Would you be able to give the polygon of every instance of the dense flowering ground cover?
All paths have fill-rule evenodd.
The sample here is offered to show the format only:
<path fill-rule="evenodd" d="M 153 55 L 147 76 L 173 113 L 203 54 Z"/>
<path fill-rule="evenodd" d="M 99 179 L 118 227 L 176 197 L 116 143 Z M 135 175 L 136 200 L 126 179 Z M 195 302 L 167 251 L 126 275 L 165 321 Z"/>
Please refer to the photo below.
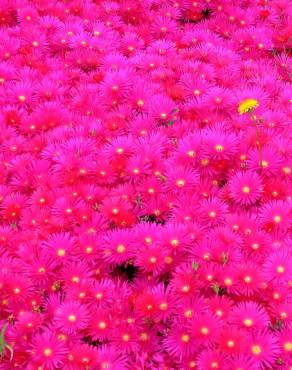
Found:
<path fill-rule="evenodd" d="M 118 0 L 114 1 L 84 0 L 0 0 L 0 253 L 0 369 L 43 370 L 92 370 L 96 369 L 177 370 L 292 370 L 292 205 L 291 200 L 292 152 L 291 127 L 292 113 L 291 2 L 287 0 L 197 0 Z"/>

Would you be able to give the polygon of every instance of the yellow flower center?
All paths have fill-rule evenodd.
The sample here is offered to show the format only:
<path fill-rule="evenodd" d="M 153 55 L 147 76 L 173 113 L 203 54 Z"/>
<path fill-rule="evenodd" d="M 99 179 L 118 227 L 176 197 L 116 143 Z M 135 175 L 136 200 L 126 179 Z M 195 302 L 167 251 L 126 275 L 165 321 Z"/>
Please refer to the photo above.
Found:
<path fill-rule="evenodd" d="M 143 341 L 147 341 L 149 338 L 148 334 L 144 332 L 143 331 L 140 335 L 140 340 Z"/>
<path fill-rule="evenodd" d="M 242 189 L 242 192 L 247 194 L 250 193 L 250 188 L 248 186 L 244 186 Z"/>
<path fill-rule="evenodd" d="M 259 244 L 257 243 L 253 243 L 251 247 L 253 247 L 251 248 L 255 250 L 259 249 Z"/>
<path fill-rule="evenodd" d="M 201 330 L 200 330 L 203 335 L 208 335 L 209 333 L 209 329 L 206 327 L 202 327 Z"/>
<path fill-rule="evenodd" d="M 53 351 L 49 348 L 45 348 L 43 352 L 46 357 L 50 357 L 52 355 Z"/>
<path fill-rule="evenodd" d="M 278 266 L 277 268 L 277 272 L 281 274 L 285 272 L 285 270 L 284 266 Z"/>
<path fill-rule="evenodd" d="M 258 345 L 253 345 L 251 348 L 252 353 L 258 356 L 259 355 L 261 354 L 262 350 L 260 346 Z"/>
<path fill-rule="evenodd" d="M 126 342 L 128 342 L 130 340 L 130 336 L 128 334 L 124 334 L 122 337 L 122 339 Z"/>
<path fill-rule="evenodd" d="M 179 187 L 183 187 L 185 185 L 185 181 L 181 179 L 176 181 L 176 185 Z"/>
<path fill-rule="evenodd" d="M 266 160 L 262 160 L 260 163 L 260 166 L 264 168 L 267 168 L 269 164 Z"/>
<path fill-rule="evenodd" d="M 26 99 L 27 98 L 23 95 L 19 95 L 18 97 L 19 101 L 24 102 Z"/>
<path fill-rule="evenodd" d="M 161 303 L 159 307 L 161 309 L 159 310 L 166 311 L 168 308 L 168 304 L 166 303 Z"/>
<path fill-rule="evenodd" d="M 228 278 L 227 277 L 224 281 L 224 283 L 227 287 L 228 286 L 232 285 L 232 279 Z"/>
<path fill-rule="evenodd" d="M 222 152 L 224 150 L 224 146 L 219 144 L 215 146 L 215 150 L 218 152 Z"/>
<path fill-rule="evenodd" d="M 217 311 L 215 312 L 217 316 L 222 317 L 223 315 L 223 314 L 222 310 L 218 309 L 219 310 L 215 310 Z"/>
<path fill-rule="evenodd" d="M 61 257 L 65 256 L 66 252 L 64 249 L 60 249 L 57 251 L 57 255 L 60 257 Z"/>
<path fill-rule="evenodd" d="M 286 351 L 291 352 L 292 350 L 292 342 L 286 342 L 284 345 L 285 352 Z"/>
<path fill-rule="evenodd" d="M 191 309 L 187 310 L 184 312 L 184 316 L 189 318 L 192 317 L 193 313 Z"/>
<path fill-rule="evenodd" d="M 124 253 L 126 249 L 124 245 L 120 244 L 119 246 L 118 244 L 116 251 L 117 249 L 117 252 L 121 254 L 122 253 Z"/>
<path fill-rule="evenodd" d="M 285 174 L 290 174 L 291 172 L 291 168 L 289 167 L 283 167 L 283 169 L 282 169 Z"/>
<path fill-rule="evenodd" d="M 246 276 L 245 278 L 244 276 L 244 282 L 249 284 L 250 282 L 251 284 L 252 278 L 250 276 Z"/>
<path fill-rule="evenodd" d="M 181 336 L 181 340 L 186 343 L 189 342 L 190 338 L 191 337 L 187 334 L 184 334 Z"/>
<path fill-rule="evenodd" d="M 247 320 L 246 318 L 243 322 L 246 327 L 251 327 L 253 325 L 253 321 L 252 320 L 247 318 Z"/>
<path fill-rule="evenodd" d="M 174 247 L 178 246 L 179 242 L 177 239 L 172 239 L 170 244 Z"/>
<path fill-rule="evenodd" d="M 102 322 L 99 322 L 98 326 L 100 329 L 104 329 L 108 326 L 107 325 L 105 322 L 101 321 Z"/>
<path fill-rule="evenodd" d="M 285 318 L 286 320 L 288 316 L 286 312 L 281 312 L 280 315 L 281 319 L 285 320 Z"/>
<path fill-rule="evenodd" d="M 190 286 L 188 285 L 184 285 L 186 286 L 183 286 L 181 290 L 183 291 L 181 292 L 188 293 L 190 290 Z"/>

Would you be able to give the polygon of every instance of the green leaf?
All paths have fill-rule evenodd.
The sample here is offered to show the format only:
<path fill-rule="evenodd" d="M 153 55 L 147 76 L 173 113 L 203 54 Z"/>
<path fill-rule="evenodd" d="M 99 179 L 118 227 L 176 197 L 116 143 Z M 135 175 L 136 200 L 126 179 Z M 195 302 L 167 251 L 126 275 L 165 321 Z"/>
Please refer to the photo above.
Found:
<path fill-rule="evenodd" d="M 0 343 L 4 343 L 5 342 L 4 335 L 5 337 L 5 333 L 7 329 L 8 324 L 6 323 L 5 323 L 0 332 Z"/>
<path fill-rule="evenodd" d="M 218 295 L 219 295 L 220 290 L 220 286 L 216 283 L 215 282 L 212 286 L 214 292 Z"/>
<path fill-rule="evenodd" d="M 192 270 L 193 268 L 196 272 L 199 268 L 199 263 L 194 261 L 192 263 Z"/>
<path fill-rule="evenodd" d="M 10 353 L 10 361 L 13 359 L 14 353 L 13 349 L 10 345 L 6 343 L 5 348 L 7 348 Z"/>
<path fill-rule="evenodd" d="M 166 177 L 162 175 L 158 175 L 157 177 L 162 181 L 166 181 L 167 178 Z"/>
<path fill-rule="evenodd" d="M 97 134 L 96 129 L 92 129 L 90 132 L 91 136 L 94 136 L 94 138 Z"/>
<path fill-rule="evenodd" d="M 180 109 L 176 108 L 172 110 L 171 113 L 172 114 L 178 113 L 180 111 L 178 110 Z"/>
<path fill-rule="evenodd" d="M 3 357 L 6 349 L 10 352 L 10 362 L 12 359 L 14 354 L 13 349 L 6 341 L 5 339 L 5 335 L 8 325 L 9 324 L 5 323 L 0 332 L 0 356 Z"/>
<path fill-rule="evenodd" d="M 229 255 L 227 251 L 226 254 L 224 251 L 222 254 L 222 261 L 223 265 L 226 265 L 227 264 L 229 259 Z"/>
<path fill-rule="evenodd" d="M 98 211 L 99 209 L 99 205 L 100 204 L 96 203 L 94 204 L 93 204 L 92 208 L 94 209 L 92 210 Z"/>
<path fill-rule="evenodd" d="M 177 118 L 178 117 L 174 117 L 170 120 L 168 121 L 163 125 L 170 127 L 171 125 L 172 127 L 175 122 Z M 179 110 L 179 109 L 176 108 L 169 113 L 173 116 L 180 111 Z"/>
<path fill-rule="evenodd" d="M 173 126 L 173 125 L 176 120 L 174 119 L 171 120 L 166 122 L 165 121 L 165 126 L 169 126 L 167 127 Z"/>

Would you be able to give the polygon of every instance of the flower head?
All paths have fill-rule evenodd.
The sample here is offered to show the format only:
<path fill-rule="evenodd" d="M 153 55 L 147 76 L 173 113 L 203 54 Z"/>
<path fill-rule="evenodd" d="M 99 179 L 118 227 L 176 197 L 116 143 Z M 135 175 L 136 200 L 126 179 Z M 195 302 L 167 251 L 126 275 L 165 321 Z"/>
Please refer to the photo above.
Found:
<path fill-rule="evenodd" d="M 260 177 L 256 173 L 252 172 L 247 172 L 243 173 L 238 172 L 231 178 L 229 182 L 230 192 L 233 200 L 238 203 L 244 205 L 249 205 L 257 201 L 260 197 L 262 193 L 262 182 Z"/>
<path fill-rule="evenodd" d="M 38 366 L 48 368 L 58 367 L 63 365 L 65 361 L 68 350 L 66 344 L 62 340 L 58 338 L 57 334 L 48 330 L 40 334 L 35 335 L 32 340 L 31 348 L 29 351 L 32 359 Z"/>
<path fill-rule="evenodd" d="M 85 306 L 76 301 L 68 301 L 63 303 L 56 309 L 55 314 L 55 323 L 57 327 L 61 329 L 66 333 L 70 334 L 75 333 L 83 329 L 87 326 L 88 320 L 88 312 Z"/>
<path fill-rule="evenodd" d="M 273 335 L 265 331 L 262 332 L 258 332 L 251 337 L 248 343 L 248 352 L 250 356 L 254 359 L 257 364 L 261 367 L 273 366 L 273 364 L 279 354 L 279 344 L 277 338 Z"/>
<path fill-rule="evenodd" d="M 247 99 L 246 99 L 240 102 L 238 106 L 238 111 L 241 115 L 249 112 L 255 108 L 259 106 L 259 102 L 255 99 L 251 98 Z"/>

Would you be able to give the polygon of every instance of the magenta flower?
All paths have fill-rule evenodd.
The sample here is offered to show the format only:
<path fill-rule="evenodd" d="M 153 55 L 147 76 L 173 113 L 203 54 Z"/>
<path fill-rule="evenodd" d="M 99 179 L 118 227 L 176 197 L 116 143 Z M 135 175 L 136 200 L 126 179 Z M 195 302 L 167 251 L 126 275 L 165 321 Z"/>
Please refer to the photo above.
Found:
<path fill-rule="evenodd" d="M 1 0 L 0 13 L 0 369 L 47 370 L 153 370 L 278 370 L 291 369 L 292 285 L 292 193 L 291 78 L 292 74 L 291 9 L 289 1 L 119 0 Z"/>

